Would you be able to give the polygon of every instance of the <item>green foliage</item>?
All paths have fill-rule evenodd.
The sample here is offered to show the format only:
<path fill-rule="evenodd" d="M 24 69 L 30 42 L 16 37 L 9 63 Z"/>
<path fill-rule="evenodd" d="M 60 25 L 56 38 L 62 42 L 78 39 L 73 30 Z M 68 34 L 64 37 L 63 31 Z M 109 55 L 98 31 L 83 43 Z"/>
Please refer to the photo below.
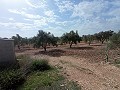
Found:
<path fill-rule="evenodd" d="M 79 37 L 77 30 L 76 32 L 72 31 L 68 32 L 70 33 L 64 33 L 61 38 L 63 42 L 64 43 L 68 43 L 68 41 L 70 45 L 70 49 L 73 43 L 76 44 L 78 44 L 76 43 L 81 41 L 80 35 Z"/>
<path fill-rule="evenodd" d="M 73 90 L 80 90 L 80 89 L 77 85 L 76 83 L 72 82 L 66 81 L 64 77 L 60 75 L 58 70 L 54 68 L 50 69 L 51 67 L 49 66 L 47 61 L 45 60 L 37 60 L 31 59 L 27 56 L 25 55 L 21 55 L 17 57 L 19 60 L 19 62 L 21 67 L 18 71 L 16 68 L 16 70 L 10 69 L 12 70 L 5 70 L 1 72 L 0 73 L 0 90 L 30 90 L 58 90 L 56 89 L 61 90 L 61 89 L 64 90 L 68 90 L 66 89 Z M 28 74 L 27 75 L 23 68 L 31 70 L 32 71 Z M 24 62 L 24 64 L 22 63 L 20 62 Z"/>
<path fill-rule="evenodd" d="M 19 45 L 21 43 L 22 37 L 18 34 L 15 35 L 17 36 L 12 36 L 12 39 L 14 39 L 14 43 L 15 45 Z"/>
<path fill-rule="evenodd" d="M 110 61 L 109 60 L 109 50 L 112 49 L 116 49 L 120 48 L 120 30 L 118 33 L 114 33 L 110 38 L 108 43 L 107 44 L 105 51 L 106 58 L 106 62 Z M 115 62 L 116 62 L 116 61 L 115 60 Z"/>
<path fill-rule="evenodd" d="M 88 41 L 87 35 L 83 35 L 82 38 L 82 39 L 86 44 Z"/>
<path fill-rule="evenodd" d="M 25 78 L 19 70 L 5 70 L 1 72 L 0 73 L 0 90 L 11 90 L 16 88 L 20 85 L 25 81 Z"/>
<path fill-rule="evenodd" d="M 74 82 L 62 80 L 63 81 L 58 81 L 54 83 L 50 86 L 46 88 L 42 88 L 42 90 L 81 90 L 81 87 L 80 87 Z"/>
<path fill-rule="evenodd" d="M 118 59 L 116 59 L 114 63 L 119 65 L 120 67 L 120 58 Z"/>
<path fill-rule="evenodd" d="M 15 58 L 25 60 L 29 60 L 31 58 L 27 55 L 22 54 L 20 55 L 19 55 Z"/>
<path fill-rule="evenodd" d="M 14 39 L 14 45 L 16 46 L 17 44 L 18 48 L 19 50 L 20 48 L 20 46 L 28 45 L 29 43 L 29 39 L 27 37 L 23 38 L 18 34 L 15 35 L 17 36 L 12 36 L 12 39 Z"/>
<path fill-rule="evenodd" d="M 38 88 L 47 86 L 51 86 L 51 84 L 57 81 L 62 80 L 64 79 L 60 77 L 63 77 L 59 75 L 57 70 L 55 69 L 51 69 L 53 70 L 49 70 L 44 72 L 34 72 L 29 75 L 26 82 L 24 84 L 21 88 L 21 90 L 35 90 L 33 89 L 40 90 Z"/>
<path fill-rule="evenodd" d="M 104 31 L 94 34 L 94 35 L 96 39 L 97 40 L 101 42 L 102 42 L 102 45 L 106 39 L 106 41 L 108 41 L 110 37 L 111 36 L 112 36 L 114 31 L 109 30 L 109 31 L 102 32 Z"/>
<path fill-rule="evenodd" d="M 51 45 L 56 46 L 57 46 L 57 42 L 58 38 L 57 37 L 53 37 L 55 36 L 49 32 L 48 33 L 43 31 L 44 30 L 39 30 L 37 36 L 33 37 L 32 43 L 33 42 L 34 43 L 34 47 L 39 48 L 41 45 L 43 47 L 46 52 L 46 49 L 47 45 L 53 44 Z"/>
<path fill-rule="evenodd" d="M 34 71 L 38 71 L 36 70 L 41 71 L 49 70 L 51 68 L 50 65 L 49 65 L 47 60 L 37 60 L 33 61 L 31 65 L 31 69 Z"/>
<path fill-rule="evenodd" d="M 40 60 L 32 59 L 30 57 L 26 55 L 19 55 L 21 56 L 17 56 L 18 60 L 19 60 L 19 64 L 21 68 L 21 71 L 25 74 L 23 75 L 27 75 L 32 72 L 37 71 L 45 71 L 51 69 L 51 67 L 48 62 L 47 60 L 41 59 Z"/>
<path fill-rule="evenodd" d="M 112 48 L 120 48 L 120 31 L 117 33 L 113 34 L 110 38 L 109 47 Z"/>
<path fill-rule="evenodd" d="M 89 46 L 94 39 L 94 35 L 89 35 L 91 34 L 87 35 L 83 35 L 82 38 L 84 42 L 89 44 Z"/>
<path fill-rule="evenodd" d="M 44 72 L 34 72 L 29 75 L 26 82 L 24 84 L 20 89 L 21 90 L 81 90 L 75 82 L 72 82 L 65 80 L 65 78 L 57 73 L 60 73 L 55 69 L 51 69 L 53 70 L 49 70 Z"/>

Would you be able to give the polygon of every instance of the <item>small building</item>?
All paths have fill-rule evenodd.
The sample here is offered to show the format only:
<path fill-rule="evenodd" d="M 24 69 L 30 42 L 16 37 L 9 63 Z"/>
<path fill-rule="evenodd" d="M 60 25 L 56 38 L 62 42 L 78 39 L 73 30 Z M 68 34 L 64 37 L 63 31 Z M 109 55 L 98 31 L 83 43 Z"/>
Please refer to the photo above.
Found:
<path fill-rule="evenodd" d="M 12 39 L 0 39 L 0 68 L 3 67 L 8 67 L 16 63 L 16 60 L 14 46 L 14 40 Z"/>

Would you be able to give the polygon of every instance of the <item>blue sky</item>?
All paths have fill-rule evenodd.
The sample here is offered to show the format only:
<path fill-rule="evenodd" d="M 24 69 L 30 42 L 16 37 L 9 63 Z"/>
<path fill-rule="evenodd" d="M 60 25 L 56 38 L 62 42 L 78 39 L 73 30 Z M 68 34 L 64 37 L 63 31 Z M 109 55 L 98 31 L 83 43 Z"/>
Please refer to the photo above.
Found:
<path fill-rule="evenodd" d="M 38 30 L 44 30 L 44 31 L 53 33 L 56 36 L 61 36 L 63 33 L 68 32 L 71 30 L 78 30 L 78 31 L 80 35 L 87 34 L 93 34 L 100 31 L 111 30 L 117 31 L 120 30 L 120 0 L 0 0 L 0 37 L 10 37 L 14 35 L 19 34 L 24 37 L 31 37 L 37 34 Z"/>

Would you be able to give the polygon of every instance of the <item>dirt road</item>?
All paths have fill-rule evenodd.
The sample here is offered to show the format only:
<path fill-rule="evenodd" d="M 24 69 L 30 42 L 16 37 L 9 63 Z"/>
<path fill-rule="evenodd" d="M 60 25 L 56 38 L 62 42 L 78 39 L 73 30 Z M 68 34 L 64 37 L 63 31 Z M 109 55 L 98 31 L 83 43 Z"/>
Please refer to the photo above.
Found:
<path fill-rule="evenodd" d="M 72 80 L 78 83 L 82 88 L 82 90 L 120 90 L 120 69 L 112 65 L 107 64 L 103 63 L 92 63 L 86 62 L 88 61 L 84 58 L 80 58 L 72 56 L 68 56 L 54 57 L 49 56 L 45 55 L 35 55 L 31 57 L 36 58 L 44 58 L 49 60 L 49 61 L 52 65 L 60 67 L 62 71 L 63 75 L 64 75 L 70 80 Z"/>

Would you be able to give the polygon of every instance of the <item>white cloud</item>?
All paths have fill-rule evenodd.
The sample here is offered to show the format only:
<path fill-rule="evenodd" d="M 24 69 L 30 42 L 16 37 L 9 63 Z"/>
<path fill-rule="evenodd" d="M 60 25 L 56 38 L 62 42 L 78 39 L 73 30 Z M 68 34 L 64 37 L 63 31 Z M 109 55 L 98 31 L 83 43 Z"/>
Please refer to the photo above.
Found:
<path fill-rule="evenodd" d="M 10 21 L 15 21 L 14 18 L 9 18 Z"/>
<path fill-rule="evenodd" d="M 49 17 L 54 17 L 55 15 L 53 11 L 49 10 L 50 11 L 45 11 L 45 15 Z"/>
<path fill-rule="evenodd" d="M 66 0 L 68 1 L 63 1 L 61 2 L 57 0 L 55 0 L 56 2 L 57 7 L 58 5 L 59 11 L 60 12 L 64 12 L 73 10 L 73 6 L 74 4 L 70 1 Z"/>
<path fill-rule="evenodd" d="M 45 8 L 46 7 L 46 3 L 48 3 L 44 0 L 35 0 L 37 1 L 31 0 L 25 0 L 28 5 L 34 8 Z"/>
<path fill-rule="evenodd" d="M 42 19 L 40 20 L 34 20 L 34 26 L 39 27 L 47 25 L 47 23 L 46 19 Z"/>
<path fill-rule="evenodd" d="M 32 25 L 30 24 L 25 23 L 15 22 L 14 23 L 10 22 L 6 23 L 0 22 L 0 26 L 4 26 L 5 27 L 17 29 L 24 30 L 30 30 Z"/>
<path fill-rule="evenodd" d="M 7 17 L 3 18 L 0 18 L 1 21 L 4 21 L 2 22 L 0 22 L 0 26 L 11 28 L 16 28 L 11 30 L 19 29 L 24 31 L 25 30 L 37 30 L 41 29 L 54 33 L 54 34 L 59 36 L 63 34 L 65 32 L 67 32 L 71 30 L 77 30 L 81 33 L 79 34 L 89 34 L 103 30 L 107 30 L 111 29 L 113 30 L 120 29 L 120 1 L 118 0 L 113 0 L 115 1 L 109 0 L 77 0 L 80 2 L 78 3 L 77 3 L 71 0 L 54 0 L 54 2 L 55 4 L 48 4 L 47 0 L 25 0 L 27 4 L 26 7 L 17 9 L 9 9 L 8 11 L 12 13 L 13 13 L 14 17 L 17 13 L 18 15 L 19 16 L 15 17 L 17 19 L 15 21 L 14 18 Z M 52 6 L 50 5 L 55 5 L 55 6 L 50 7 Z M 59 8 L 56 8 L 56 4 L 58 7 Z M 55 7 L 54 9 L 52 8 Z M 4 23 L 7 22 L 9 23 Z"/>
<path fill-rule="evenodd" d="M 109 1 L 105 0 L 107 1 L 101 0 L 97 0 L 99 1 L 95 0 L 93 1 L 83 1 L 76 5 L 74 5 L 74 7 L 72 17 L 79 17 L 86 20 L 86 19 L 93 20 L 97 18 L 101 18 L 100 19 L 104 18 L 109 19 L 109 17 L 116 16 L 114 17 L 119 16 L 120 16 L 120 11 L 119 13 L 120 9 L 120 1 L 115 0 L 117 1 Z M 119 5 L 118 7 L 118 3 L 119 1 Z"/>
<path fill-rule="evenodd" d="M 39 15 L 29 14 L 23 11 L 14 9 L 8 9 L 8 11 L 12 13 L 19 14 L 27 18 L 36 19 L 43 18 Z"/>
<path fill-rule="evenodd" d="M 75 5 L 74 4 L 73 14 L 71 16 L 72 18 L 75 17 L 79 18 L 79 23 L 78 20 L 74 21 L 74 24 L 69 27 L 72 29 L 76 29 L 80 30 L 81 33 L 86 34 L 84 33 L 90 34 L 88 33 L 93 33 L 104 30 L 110 30 L 110 29 L 114 30 L 118 30 L 120 27 L 120 1 L 116 0 L 114 1 L 94 0 L 92 1 L 82 1 L 79 3 Z M 80 22 L 81 20 L 82 22 L 82 23 Z"/>
<path fill-rule="evenodd" d="M 57 16 L 55 15 L 53 11 L 49 11 L 51 10 L 45 12 L 45 15 L 49 17 L 40 16 L 40 15 L 26 13 L 26 12 L 13 9 L 9 9 L 8 11 L 12 13 L 18 14 L 23 16 L 26 18 L 23 20 L 29 20 L 30 22 L 30 20 L 34 22 L 35 23 L 39 21 L 42 22 L 40 25 L 45 25 L 50 22 L 52 23 L 55 22 Z"/>
<path fill-rule="evenodd" d="M 69 21 L 58 21 L 58 22 L 55 22 L 55 24 L 61 26 L 61 27 L 66 27 L 68 28 L 76 23 L 78 23 L 77 21 L 79 20 L 69 20 Z M 80 23 L 80 22 L 79 23 Z"/>
<path fill-rule="evenodd" d="M 101 12 L 103 9 L 103 7 L 104 9 L 106 4 L 104 3 L 101 2 L 103 1 L 92 1 L 90 2 L 86 1 L 82 1 L 84 2 L 80 2 L 78 5 L 74 5 L 74 8 L 72 16 L 73 17 L 79 16 L 81 18 L 88 19 L 94 17 L 96 14 L 96 16 L 101 13 Z"/>
<path fill-rule="evenodd" d="M 50 21 L 51 23 L 56 22 L 56 19 L 60 17 L 56 15 L 55 14 L 53 11 L 49 10 L 44 12 L 44 14 L 48 17 L 45 17 L 49 23 Z"/>

